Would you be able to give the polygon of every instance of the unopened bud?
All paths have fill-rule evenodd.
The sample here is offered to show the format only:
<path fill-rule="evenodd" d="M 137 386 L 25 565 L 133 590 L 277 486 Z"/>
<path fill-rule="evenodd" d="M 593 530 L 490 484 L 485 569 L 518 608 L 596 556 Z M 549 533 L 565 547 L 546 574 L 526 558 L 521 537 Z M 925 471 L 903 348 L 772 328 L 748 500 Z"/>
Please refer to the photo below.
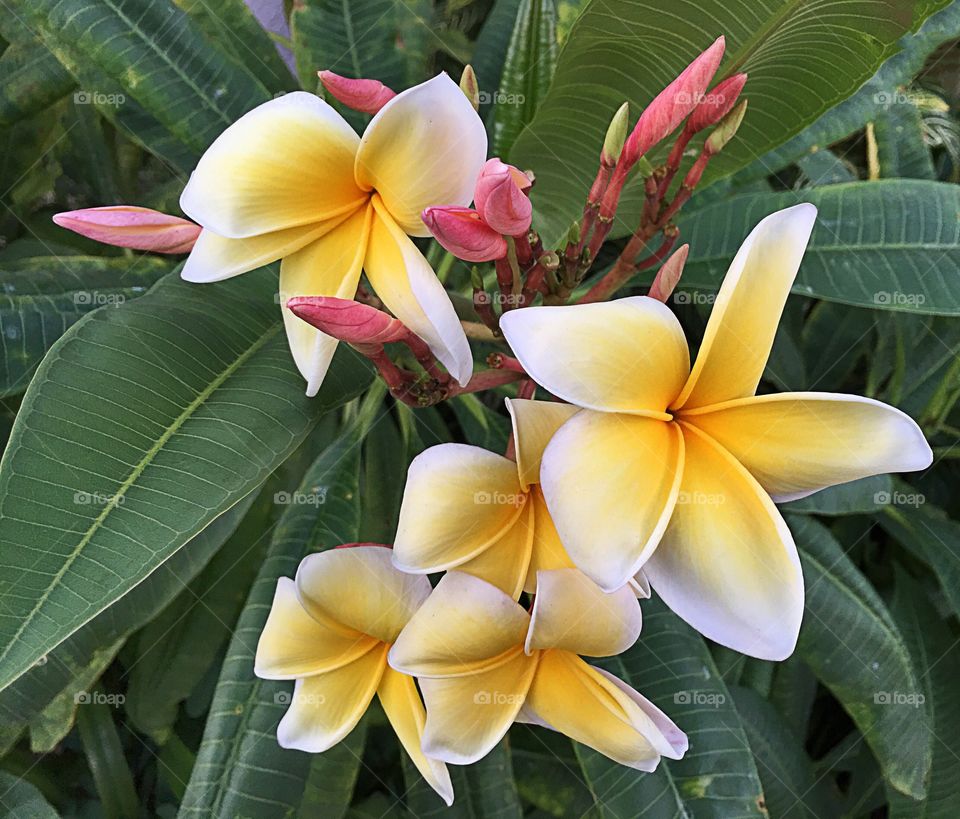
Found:
<path fill-rule="evenodd" d="M 461 76 L 459 87 L 463 92 L 474 109 L 479 110 L 480 98 L 478 81 L 472 66 L 468 64 L 465 67 Z"/>
<path fill-rule="evenodd" d="M 335 98 L 348 107 L 367 114 L 375 114 L 388 102 L 396 96 L 396 92 L 377 80 L 363 79 L 355 79 L 344 77 L 327 70 L 322 70 L 317 73 L 325 89 Z"/>
<path fill-rule="evenodd" d="M 506 241 L 503 236 L 483 221 L 478 212 L 472 209 L 454 206 L 436 206 L 425 209 L 420 216 L 431 233 L 444 248 L 464 261 L 481 262 L 503 258 L 507 252 Z"/>
<path fill-rule="evenodd" d="M 292 313 L 312 326 L 333 337 L 353 345 L 380 345 L 404 340 L 410 333 L 409 329 L 397 319 L 369 305 L 345 299 L 319 296 L 299 296 L 288 299 L 286 306 Z"/>
<path fill-rule="evenodd" d="M 555 271 L 559 268 L 560 262 L 560 257 L 555 251 L 547 251 L 539 257 L 539 264 L 545 269 L 550 272 Z"/>
<path fill-rule="evenodd" d="M 188 220 L 143 207 L 122 205 L 83 209 L 55 214 L 52 218 L 55 224 L 78 234 L 108 245 L 167 254 L 189 253 L 201 232 L 200 226 Z"/>
<path fill-rule="evenodd" d="M 471 269 L 471 284 L 474 289 L 479 290 L 484 290 L 485 288 L 483 277 L 478 267 L 474 265 Z"/>
<path fill-rule="evenodd" d="M 581 224 L 579 220 L 572 223 L 567 232 L 566 237 L 566 245 L 579 245 L 581 238 Z"/>
<path fill-rule="evenodd" d="M 729 113 L 737 102 L 747 79 L 747 74 L 741 73 L 732 76 L 719 83 L 707 94 L 694 111 L 687 123 L 686 129 L 688 133 L 695 133 L 717 124 Z"/>
<path fill-rule="evenodd" d="M 661 302 L 666 303 L 680 279 L 689 253 L 689 244 L 684 244 L 671 255 L 659 270 L 651 286 L 648 296 Z"/>
<path fill-rule="evenodd" d="M 707 139 L 704 148 L 705 155 L 712 156 L 720 152 L 727 143 L 734 137 L 742 122 L 746 112 L 748 101 L 743 100 L 723 118 Z"/>
<path fill-rule="evenodd" d="M 628 133 L 629 119 L 629 103 L 625 102 L 618 110 L 612 119 L 607 130 L 601 154 L 601 163 L 608 167 L 615 166 L 620 157 Z"/>
<path fill-rule="evenodd" d="M 512 165 L 507 164 L 495 157 L 485 163 L 478 176 L 474 194 L 475 207 L 485 223 L 502 235 L 517 236 L 525 234 L 531 226 L 532 214 L 532 205 L 525 191 L 530 188 L 531 183 L 527 175 Z"/>

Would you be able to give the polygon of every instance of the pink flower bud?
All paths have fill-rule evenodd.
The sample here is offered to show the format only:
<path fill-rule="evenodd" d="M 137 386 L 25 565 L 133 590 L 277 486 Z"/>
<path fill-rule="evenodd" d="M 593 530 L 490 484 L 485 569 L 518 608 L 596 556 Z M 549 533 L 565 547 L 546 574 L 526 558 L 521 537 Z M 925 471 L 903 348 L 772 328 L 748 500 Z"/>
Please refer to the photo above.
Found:
<path fill-rule="evenodd" d="M 686 127 L 688 132 L 695 133 L 716 124 L 730 112 L 736 103 L 747 79 L 747 74 L 741 73 L 725 79 L 708 92 L 694 111 L 689 120 Z"/>
<path fill-rule="evenodd" d="M 110 245 L 168 254 L 189 253 L 201 231 L 200 226 L 188 220 L 143 207 L 119 205 L 85 209 L 54 214 L 53 218 L 54 224 L 91 239 Z"/>
<path fill-rule="evenodd" d="M 353 79 L 344 77 L 327 70 L 322 70 L 317 73 L 326 90 L 339 101 L 350 108 L 364 113 L 375 114 L 397 94 L 380 81 L 367 79 Z"/>
<path fill-rule="evenodd" d="M 625 163 L 631 164 L 670 133 L 697 107 L 717 70 L 725 49 L 725 41 L 722 35 L 705 51 L 696 58 L 649 104 L 640 117 L 624 148 L 623 157 Z"/>
<path fill-rule="evenodd" d="M 499 234 L 513 236 L 524 234 L 530 229 L 532 216 L 532 206 L 525 192 L 531 187 L 531 181 L 524 173 L 514 166 L 503 163 L 498 157 L 486 161 L 478 177 L 474 193 L 475 205 L 483 221 Z"/>
<path fill-rule="evenodd" d="M 332 297 L 312 296 L 299 296 L 288 299 L 286 306 L 292 313 L 312 326 L 333 337 L 353 345 L 379 345 L 404 340 L 410 333 L 409 329 L 397 319 L 371 306 L 350 300 Z"/>
<path fill-rule="evenodd" d="M 659 270 L 651 286 L 648 296 L 661 302 L 666 303 L 679 281 L 689 252 L 689 244 L 684 244 L 669 257 Z"/>
<path fill-rule="evenodd" d="M 473 262 L 489 261 L 505 257 L 507 250 L 506 241 L 500 233 L 484 223 L 478 212 L 473 209 L 453 206 L 427 207 L 420 216 L 431 233 L 444 248 L 463 260 Z"/>

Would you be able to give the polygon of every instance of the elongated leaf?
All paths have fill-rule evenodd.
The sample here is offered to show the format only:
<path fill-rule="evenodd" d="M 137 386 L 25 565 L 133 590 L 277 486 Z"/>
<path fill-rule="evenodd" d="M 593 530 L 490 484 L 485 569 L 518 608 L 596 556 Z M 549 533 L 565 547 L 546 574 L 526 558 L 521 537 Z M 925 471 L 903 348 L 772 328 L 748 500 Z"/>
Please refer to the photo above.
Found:
<path fill-rule="evenodd" d="M 771 704 L 752 689 L 733 685 L 730 691 L 750 743 L 764 790 L 766 806 L 771 816 L 786 819 L 819 819 L 837 814 L 837 810 L 827 802 L 822 784 L 816 781 L 813 766 L 800 741 L 790 730 Z"/>
<path fill-rule="evenodd" d="M 635 646 L 620 656 L 597 663 L 623 679 L 666 712 L 689 737 L 690 749 L 681 761 L 662 760 L 656 772 L 648 775 L 620 766 L 596 752 L 579 745 L 574 745 L 600 816 L 627 819 L 641 815 L 655 819 L 662 817 L 764 817 L 763 793 L 744 730 L 730 695 L 701 637 L 656 599 L 645 602 L 643 634 Z"/>
<path fill-rule="evenodd" d="M 9 124 L 44 109 L 72 91 L 75 84 L 72 77 L 39 41 L 14 42 L 0 56 L 0 124 Z"/>
<path fill-rule="evenodd" d="M 922 681 L 925 700 L 919 707 L 925 708 L 933 735 L 933 760 L 926 800 L 918 801 L 888 788 L 890 815 L 894 819 L 949 819 L 956 814 L 956 789 L 960 776 L 960 702 L 956 695 L 956 684 L 960 674 L 960 658 L 953 633 L 926 598 L 922 587 L 903 571 L 898 571 L 894 597 L 891 610 L 902 630 L 917 666 L 923 670 Z"/>
<path fill-rule="evenodd" d="M 721 76 L 740 70 L 750 74 L 745 93 L 750 99 L 750 110 L 736 137 L 710 166 L 711 179 L 727 176 L 791 137 L 858 88 L 896 49 L 899 38 L 937 8 L 931 3 L 885 2 L 865 8 L 859 0 L 813 0 L 798 6 L 790 0 L 675 0 L 668 11 L 656 0 L 594 0 L 578 19 L 561 52 L 553 84 L 536 117 L 516 142 L 511 161 L 536 170 L 538 182 L 533 195 L 541 225 L 552 242 L 580 214 L 609 119 L 625 99 L 636 115 L 689 61 L 721 34 L 726 35 L 728 56 L 720 71 Z M 633 184 L 614 230 L 621 235 L 635 228 L 642 201 L 642 185 Z"/>
<path fill-rule="evenodd" d="M 783 505 L 783 511 L 833 516 L 876 512 L 888 504 L 893 491 L 893 482 L 889 474 L 869 477 L 827 488 L 810 496 Z"/>
<path fill-rule="evenodd" d="M 0 693 L 0 716 L 5 724 L 22 726 L 31 722 L 31 746 L 38 751 L 50 751 L 72 727 L 76 706 L 74 700 L 77 693 L 91 690 L 94 681 L 111 661 L 127 636 L 143 626 L 167 605 L 184 585 L 194 578 L 239 523 L 253 499 L 252 494 L 218 518 L 146 579 L 55 648 L 40 662 Z M 64 717 L 58 705 L 58 701 L 72 706 Z M 52 712 L 60 712 L 60 718 L 54 723 Z M 45 711 L 42 723 L 36 719 Z"/>
<path fill-rule="evenodd" d="M 134 259 L 75 256 L 38 257 L 19 260 L 0 267 L 0 397 L 24 392 L 36 366 L 57 339 L 86 313 L 103 306 L 115 307 L 146 292 L 160 277 L 172 269 L 172 263 L 159 257 L 143 255 Z"/>
<path fill-rule="evenodd" d="M 472 65 L 477 75 L 481 96 L 479 113 L 486 122 L 492 106 L 496 90 L 500 88 L 500 81 L 521 0 L 495 0 L 493 7 L 487 16 L 477 38 Z"/>
<path fill-rule="evenodd" d="M 797 163 L 803 172 L 808 184 L 815 187 L 826 185 L 855 181 L 857 177 L 855 171 L 836 154 L 828 149 L 822 149 L 803 156 Z"/>
<path fill-rule="evenodd" d="M 125 758 L 110 706 L 104 703 L 92 703 L 83 705 L 78 718 L 78 726 L 84 749 L 103 808 L 104 815 L 110 819 L 136 819 L 139 813 L 138 800 L 131 772 Z"/>
<path fill-rule="evenodd" d="M 347 349 L 338 356 L 317 399 L 304 398 L 302 380 L 293 366 L 274 299 L 276 278 L 264 269 L 221 284 L 197 286 L 180 281 L 175 274 L 159 283 L 150 294 L 116 309 L 91 313 L 71 328 L 51 350 L 27 392 L 0 469 L 0 591 L 6 603 L 0 617 L 0 688 L 5 687 L 41 657 L 147 576 L 218 515 L 248 493 L 296 448 L 324 411 L 355 395 L 368 380 L 368 372 Z"/>
<path fill-rule="evenodd" d="M 0 770 L 0 804 L 10 817 L 16 816 L 28 819 L 58 819 L 59 815 L 39 791 L 29 781 Z"/>
<path fill-rule="evenodd" d="M 227 652 L 193 773 L 181 806 L 180 817 L 215 817 L 256 816 L 262 819 L 290 816 L 303 801 L 309 771 L 312 782 L 326 781 L 330 792 L 351 792 L 362 752 L 362 735 L 356 733 L 330 753 L 313 756 L 280 748 L 276 741 L 276 727 L 288 704 L 290 684 L 254 678 L 253 667 L 256 645 L 270 609 L 278 576 L 293 577 L 300 561 L 306 554 L 356 540 L 360 522 L 359 466 L 360 451 L 356 434 L 343 435 L 321 454 L 305 475 L 298 491 L 305 495 L 325 486 L 323 505 L 295 504 L 288 506 L 274 533 L 266 557 L 247 600 Z M 322 815 L 341 816 L 345 808 L 340 796 L 337 804 L 329 804 Z"/>
<path fill-rule="evenodd" d="M 922 118 L 919 110 L 905 94 L 901 94 L 903 100 L 886 106 L 874 120 L 881 177 L 900 177 L 931 180 L 936 178 L 930 148 L 924 143 Z"/>
<path fill-rule="evenodd" d="M 190 149 L 201 151 L 242 114 L 270 97 L 268 91 L 249 70 L 209 47 L 190 20 L 168 0 L 19 0 L 14 4 L 41 33 L 43 41 L 59 56 L 59 43 L 66 41 L 74 47 L 70 53 L 120 85 L 124 99 L 114 102 L 120 107 L 129 99 L 136 102 Z M 109 93 L 105 89 L 87 88 L 91 99 L 98 93 Z"/>
<path fill-rule="evenodd" d="M 495 155 L 507 157 L 522 129 L 532 121 L 539 105 L 545 97 L 556 66 L 557 55 L 556 8 L 554 0 L 523 0 L 519 7 L 512 36 L 507 51 L 493 110 L 492 151 Z"/>
<path fill-rule="evenodd" d="M 901 703 L 899 697 L 915 696 L 922 690 L 919 676 L 895 622 L 874 589 L 844 553 L 840 545 L 824 527 L 807 517 L 790 515 L 789 524 L 800 550 L 806 588 L 806 610 L 796 651 L 849 713 L 879 762 L 887 781 L 898 790 L 921 799 L 931 763 L 930 731 L 925 712 Z"/>
<path fill-rule="evenodd" d="M 862 182 L 776 194 L 746 195 L 700 210 L 681 222 L 682 238 L 692 246 L 681 285 L 716 289 L 742 240 L 760 219 L 775 211 L 806 200 L 819 208 L 818 220 L 795 285 L 793 293 L 876 309 L 960 316 L 960 224 L 954 216 L 960 209 L 960 190 L 957 186 L 936 182 L 889 180 L 880 182 Z"/>

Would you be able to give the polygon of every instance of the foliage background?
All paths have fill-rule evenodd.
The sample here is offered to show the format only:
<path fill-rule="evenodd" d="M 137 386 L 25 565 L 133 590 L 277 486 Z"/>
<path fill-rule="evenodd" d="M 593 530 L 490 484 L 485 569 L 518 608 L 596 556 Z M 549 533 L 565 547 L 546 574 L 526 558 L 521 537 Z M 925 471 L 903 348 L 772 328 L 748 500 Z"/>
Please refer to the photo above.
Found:
<path fill-rule="evenodd" d="M 289 7 L 290 35 L 268 36 L 241 0 L 0 0 L 0 433 L 6 447 L 0 471 L 0 810 L 17 817 L 253 816 L 688 817 L 954 817 L 960 805 L 960 496 L 957 491 L 960 432 L 960 121 L 960 3 L 925 0 L 592 0 L 298 0 Z M 680 220 L 692 254 L 673 304 L 691 339 L 699 338 L 718 282 L 740 241 L 761 216 L 798 201 L 814 201 L 821 215 L 765 375 L 764 389 L 846 391 L 880 398 L 917 418 L 935 449 L 935 465 L 920 475 L 862 480 L 785 506 L 801 555 L 809 598 L 798 651 L 784 663 L 759 662 L 709 644 L 652 599 L 639 645 L 609 665 L 666 710 L 691 737 L 687 758 L 641 775 L 544 730 L 519 725 L 481 764 L 453 771 L 458 802 L 447 811 L 402 757 L 382 715 L 372 710 L 346 742 L 319 757 L 280 749 L 273 738 L 289 686 L 252 677 L 252 656 L 278 575 L 291 575 L 303 554 L 347 541 L 390 541 L 408 461 L 430 444 L 454 439 L 502 450 L 508 431 L 499 395 L 467 396 L 422 412 L 388 402 L 361 361 L 342 351 L 318 399 L 308 401 L 286 352 L 271 269 L 200 288 L 178 281 L 175 260 L 95 245 L 52 225 L 54 211 L 124 202 L 177 212 L 177 197 L 196 158 L 226 125 L 269 97 L 295 89 L 317 90 L 316 69 L 377 78 L 398 89 L 471 61 L 479 77 L 493 152 L 537 173 L 535 226 L 555 240 L 579 212 L 609 116 L 627 98 L 635 113 L 720 32 L 729 38 L 723 73 L 748 70 L 748 119 Z M 445 275 L 469 315 L 469 273 L 455 264 Z M 633 228 L 627 206 L 613 236 Z"/>

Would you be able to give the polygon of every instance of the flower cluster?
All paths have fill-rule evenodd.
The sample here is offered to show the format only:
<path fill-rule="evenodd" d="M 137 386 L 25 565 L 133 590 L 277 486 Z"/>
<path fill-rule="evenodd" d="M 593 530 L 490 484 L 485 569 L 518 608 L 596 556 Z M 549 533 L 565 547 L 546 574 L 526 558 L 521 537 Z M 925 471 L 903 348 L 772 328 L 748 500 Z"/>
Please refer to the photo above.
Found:
<path fill-rule="evenodd" d="M 331 105 L 308 93 L 289 94 L 252 110 L 223 133 L 202 157 L 180 200 L 193 222 L 128 206 L 61 214 L 58 223 L 110 243 L 170 253 L 191 250 L 181 275 L 189 281 L 214 282 L 279 260 L 282 311 L 293 357 L 312 395 L 319 389 L 338 341 L 350 344 L 373 362 L 394 397 L 415 406 L 519 381 L 518 397 L 505 399 L 513 431 L 506 456 L 462 443 L 427 448 L 409 467 L 394 545 L 356 544 L 306 557 L 294 580 L 282 577 L 255 656 L 259 677 L 297 681 L 277 736 L 283 746 L 319 753 L 342 740 L 376 697 L 420 773 L 449 804 L 454 796 L 446 764 L 469 764 L 488 754 L 517 720 L 554 729 L 642 772 L 685 753 L 688 740 L 668 716 L 625 682 L 581 659 L 626 652 L 641 635 L 641 601 L 653 591 L 681 618 L 709 639 L 752 657 L 782 661 L 795 649 L 804 607 L 803 575 L 790 531 L 776 505 L 858 477 L 926 468 L 933 456 L 917 424 L 895 408 L 858 396 L 817 393 L 757 394 L 778 324 L 817 216 L 806 203 L 769 215 L 748 235 L 723 280 L 693 364 L 681 324 L 667 305 L 688 257 L 673 219 L 745 117 L 744 74 L 732 74 L 710 88 L 725 50 L 720 37 L 647 106 L 631 132 L 626 104 L 611 120 L 582 213 L 557 249 L 546 249 L 534 227 L 533 176 L 496 158 L 486 161 L 486 135 L 475 109 L 476 79 L 468 69 L 459 88 L 445 74 L 398 94 L 381 83 L 319 72 L 332 97 L 373 117 L 360 138 Z M 467 262 L 493 265 L 471 271 L 476 321 L 461 321 L 443 284 L 412 239 L 432 235 L 443 249 Z M 623 191 L 633 181 L 646 194 L 640 221 L 610 269 L 588 283 L 587 276 L 613 226 Z M 475 374 L 467 334 L 511 348 L 489 356 L 490 369 Z M 608 300 L 638 272 L 659 267 L 648 294 Z M 647 156 L 672 133 L 676 141 L 655 168 Z M 426 576 L 443 572 L 434 588 Z"/>

